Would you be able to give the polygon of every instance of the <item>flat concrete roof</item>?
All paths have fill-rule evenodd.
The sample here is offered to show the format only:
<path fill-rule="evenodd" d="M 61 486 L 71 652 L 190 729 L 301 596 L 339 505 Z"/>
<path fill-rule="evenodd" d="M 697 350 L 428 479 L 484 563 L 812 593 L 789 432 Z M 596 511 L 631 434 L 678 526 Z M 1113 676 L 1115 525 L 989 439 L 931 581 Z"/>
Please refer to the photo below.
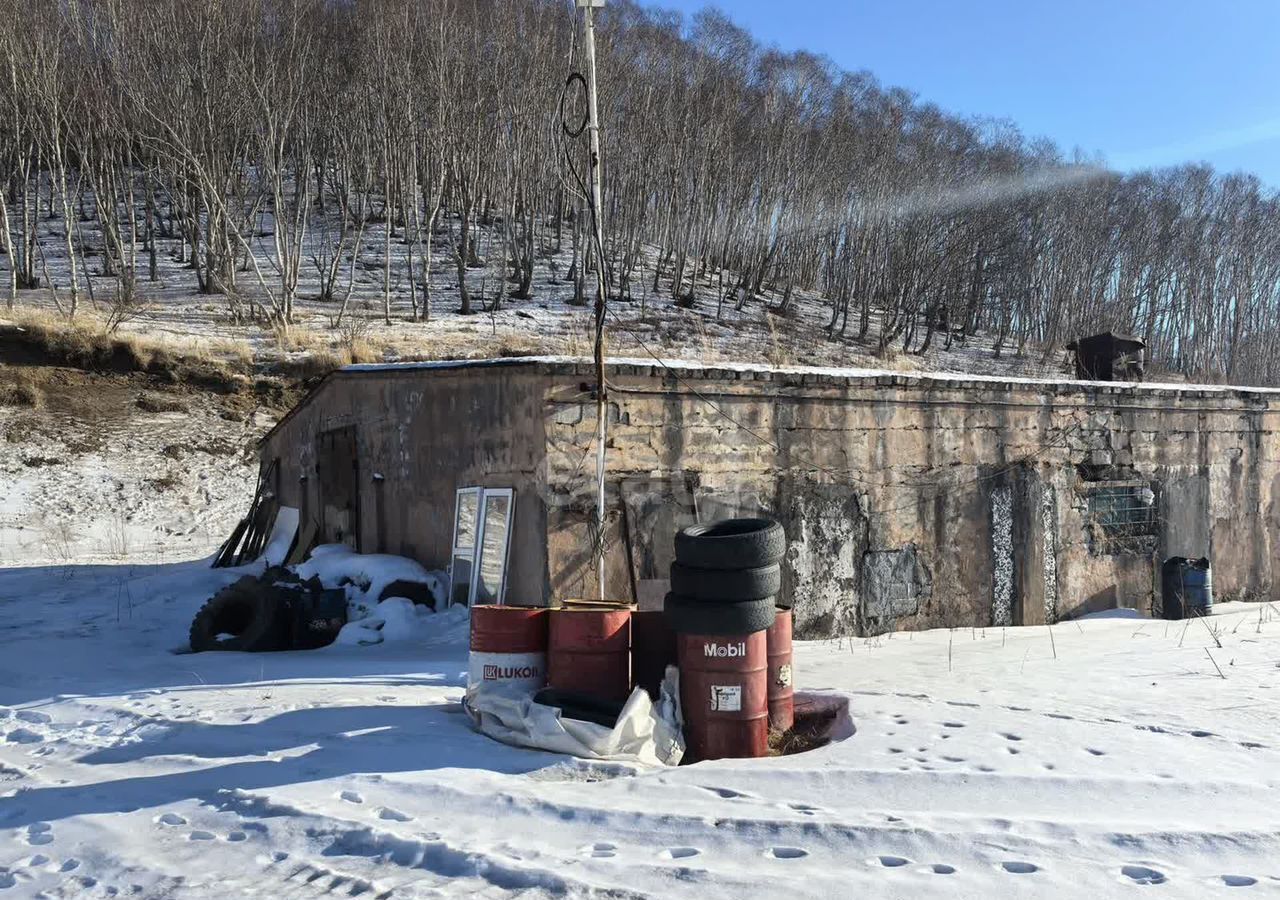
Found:
<path fill-rule="evenodd" d="M 1164 400 L 1221 399 L 1229 398 L 1269 402 L 1272 397 L 1280 394 L 1280 388 L 1171 383 L 1100 381 L 1084 381 L 1067 378 L 1045 379 L 949 372 L 908 372 L 880 369 L 801 366 L 782 366 L 737 362 L 707 363 L 689 360 L 622 357 L 609 357 L 605 366 L 607 375 L 698 381 L 754 382 L 784 387 L 893 387 L 926 390 L 960 390 L 1017 391 L 1047 395 L 1080 394 L 1157 397 Z M 595 372 L 592 358 L 569 356 L 518 356 L 493 358 L 347 365 L 328 374 L 258 441 L 264 444 L 335 377 L 354 377 L 472 369 L 529 368 L 550 375 L 590 377 Z"/>
<path fill-rule="evenodd" d="M 877 369 L 806 366 L 775 366 L 755 363 L 725 362 L 706 363 L 688 360 L 621 357 L 608 357 L 605 370 L 611 374 L 644 377 L 676 377 L 694 380 L 762 381 L 799 384 L 833 384 L 934 387 L 967 387 L 1047 390 L 1054 393 L 1066 390 L 1167 393 L 1174 392 L 1182 396 L 1238 394 L 1277 395 L 1280 388 L 1157 382 L 1087 381 L 1064 377 L 1053 379 L 952 372 L 901 371 Z M 339 373 L 386 373 L 474 368 L 535 366 L 550 374 L 583 375 L 594 373 L 594 361 L 587 357 L 559 356 L 524 356 L 518 357 L 348 365 L 339 369 Z"/>

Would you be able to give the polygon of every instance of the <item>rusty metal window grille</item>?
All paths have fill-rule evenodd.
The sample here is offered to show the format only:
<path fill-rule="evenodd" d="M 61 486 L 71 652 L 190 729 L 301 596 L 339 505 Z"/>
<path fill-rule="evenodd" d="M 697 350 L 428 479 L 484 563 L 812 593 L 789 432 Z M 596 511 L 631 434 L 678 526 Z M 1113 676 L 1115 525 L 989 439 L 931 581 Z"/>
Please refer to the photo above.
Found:
<path fill-rule="evenodd" d="M 1105 553 L 1145 552 L 1153 548 L 1158 532 L 1155 497 L 1151 487 L 1145 483 L 1091 487 L 1086 495 L 1087 519 L 1092 532 L 1095 547 Z"/>

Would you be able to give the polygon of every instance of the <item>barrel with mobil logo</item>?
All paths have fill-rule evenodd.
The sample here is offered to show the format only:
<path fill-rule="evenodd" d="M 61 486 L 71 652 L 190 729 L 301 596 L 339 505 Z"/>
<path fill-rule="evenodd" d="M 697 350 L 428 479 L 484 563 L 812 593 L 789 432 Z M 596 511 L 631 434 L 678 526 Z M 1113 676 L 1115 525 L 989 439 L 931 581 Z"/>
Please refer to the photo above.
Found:
<path fill-rule="evenodd" d="M 675 537 L 675 560 L 671 566 L 671 589 L 663 606 L 669 625 L 678 634 L 677 652 L 688 758 L 697 759 L 760 757 L 768 753 L 769 721 L 768 630 L 776 624 L 777 607 L 791 608 L 782 593 L 781 565 L 787 542 L 781 524 L 766 518 L 733 518 L 685 527 Z"/>
<path fill-rule="evenodd" d="M 766 634 L 764 630 L 744 635 L 703 635 L 684 633 L 678 635 L 677 655 L 680 674 L 681 701 L 688 755 L 695 760 L 761 757 L 768 752 L 768 699 Z"/>
<path fill-rule="evenodd" d="M 471 620 L 468 695 L 488 685 L 504 685 L 533 693 L 545 686 L 547 678 L 548 609 L 513 606 L 479 605 L 471 608 Z"/>

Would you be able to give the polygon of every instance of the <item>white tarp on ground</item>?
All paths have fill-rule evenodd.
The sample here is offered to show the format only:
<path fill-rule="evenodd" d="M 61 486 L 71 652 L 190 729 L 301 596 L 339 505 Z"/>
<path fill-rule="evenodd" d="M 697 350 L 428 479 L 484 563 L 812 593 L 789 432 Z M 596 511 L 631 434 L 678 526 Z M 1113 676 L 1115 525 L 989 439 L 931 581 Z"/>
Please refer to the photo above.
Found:
<path fill-rule="evenodd" d="M 568 754 L 581 758 L 673 766 L 678 765 L 685 751 L 678 699 L 678 677 L 674 668 L 669 668 L 658 702 L 653 703 L 644 688 L 636 688 L 628 699 L 612 729 L 595 723 L 562 717 L 560 708 L 535 703 L 528 693 L 514 686 L 486 683 L 469 690 L 464 704 L 477 730 L 503 743 Z"/>

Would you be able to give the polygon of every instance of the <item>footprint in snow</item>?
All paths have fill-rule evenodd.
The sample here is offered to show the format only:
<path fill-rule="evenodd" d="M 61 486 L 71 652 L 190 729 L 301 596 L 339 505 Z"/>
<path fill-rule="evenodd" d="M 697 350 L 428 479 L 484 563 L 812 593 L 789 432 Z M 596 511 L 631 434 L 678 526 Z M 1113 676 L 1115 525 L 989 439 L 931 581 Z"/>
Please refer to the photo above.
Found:
<path fill-rule="evenodd" d="M 1138 884 L 1147 885 L 1156 885 L 1165 883 L 1166 877 L 1162 872 L 1148 867 L 1137 865 L 1126 865 L 1121 868 L 1121 874 Z"/>
<path fill-rule="evenodd" d="M 391 808 L 384 808 L 378 810 L 378 817 L 383 820 L 387 821 L 404 822 L 412 821 L 413 817 L 407 814 Z"/>
<path fill-rule="evenodd" d="M 73 857 L 65 860 L 59 868 L 59 871 L 63 873 L 68 873 L 77 869 L 80 865 L 80 861 Z"/>
<path fill-rule="evenodd" d="M 1017 742 L 1021 741 L 1022 737 L 1016 734 L 1012 733 L 1001 733 L 1001 736 L 1010 741 Z"/>
<path fill-rule="evenodd" d="M 1086 747 L 1086 751 L 1092 755 L 1098 757 L 1106 755 L 1105 751 L 1099 749 Z"/>
<path fill-rule="evenodd" d="M 749 794 L 726 788 L 712 787 L 703 786 L 702 789 L 714 794 L 723 799 L 737 799 L 750 798 Z"/>
<path fill-rule="evenodd" d="M 27 843 L 30 845 L 46 845 L 53 842 L 52 826 L 49 823 L 42 822 L 30 824 L 27 829 Z"/>
<path fill-rule="evenodd" d="M 17 882 L 16 878 L 12 873 L 8 872 L 0 871 L 0 889 L 6 889 L 14 887 Z"/>
<path fill-rule="evenodd" d="M 765 855 L 776 859 L 785 860 L 790 860 L 803 858 L 808 856 L 809 852 L 801 848 L 781 846 L 770 848 L 766 851 Z"/>
<path fill-rule="evenodd" d="M 872 865 L 877 864 L 886 868 L 899 868 L 907 865 L 911 862 L 903 857 L 888 855 L 882 855 L 876 857 L 869 861 Z"/>
<path fill-rule="evenodd" d="M 701 851 L 696 848 L 690 847 L 673 847 L 662 850 L 658 855 L 662 858 L 675 860 L 692 858 L 700 855 Z"/>
<path fill-rule="evenodd" d="M 1244 887 L 1256 885 L 1258 881 L 1257 879 L 1249 876 L 1233 875 L 1220 875 L 1221 882 L 1226 886 L 1235 887 Z"/>
<path fill-rule="evenodd" d="M 233 831 L 227 835 L 227 841 L 232 842 L 242 842 L 247 840 L 247 834 L 242 831 Z"/>
<path fill-rule="evenodd" d="M 942 726 L 946 728 L 961 728 L 966 727 L 965 723 L 957 722 L 952 722 L 943 722 Z"/>
<path fill-rule="evenodd" d="M 23 728 L 16 728 L 7 734 L 6 739 L 9 743 L 30 744 L 41 743 L 45 739 L 39 734 L 29 729 Z"/>
<path fill-rule="evenodd" d="M 616 856 L 617 846 L 608 842 L 596 842 L 579 849 L 582 854 L 595 858 L 611 858 Z"/>
<path fill-rule="evenodd" d="M 215 835 L 210 832 L 202 830 L 195 830 L 188 835 L 188 839 L 191 841 L 210 841 L 215 840 Z"/>
<path fill-rule="evenodd" d="M 1030 874 L 1039 871 L 1039 867 L 1031 863 L 1019 861 L 1007 861 L 1000 864 L 1001 868 L 1006 872 L 1013 874 Z"/>
<path fill-rule="evenodd" d="M 33 710 L 19 710 L 16 714 L 16 718 L 30 724 L 49 724 L 52 720 L 50 716 L 44 713 Z"/>
<path fill-rule="evenodd" d="M 339 796 L 343 801 L 355 804 L 362 804 L 364 801 L 362 796 L 358 792 L 347 790 L 341 792 Z"/>
<path fill-rule="evenodd" d="M 157 817 L 155 821 L 159 824 L 170 826 L 179 826 L 187 824 L 187 820 L 181 815 L 171 812 L 167 812 Z"/>
<path fill-rule="evenodd" d="M 947 875 L 954 874 L 956 871 L 955 867 L 945 864 L 937 863 L 926 867 L 925 871 L 935 873 L 933 874 Z"/>

